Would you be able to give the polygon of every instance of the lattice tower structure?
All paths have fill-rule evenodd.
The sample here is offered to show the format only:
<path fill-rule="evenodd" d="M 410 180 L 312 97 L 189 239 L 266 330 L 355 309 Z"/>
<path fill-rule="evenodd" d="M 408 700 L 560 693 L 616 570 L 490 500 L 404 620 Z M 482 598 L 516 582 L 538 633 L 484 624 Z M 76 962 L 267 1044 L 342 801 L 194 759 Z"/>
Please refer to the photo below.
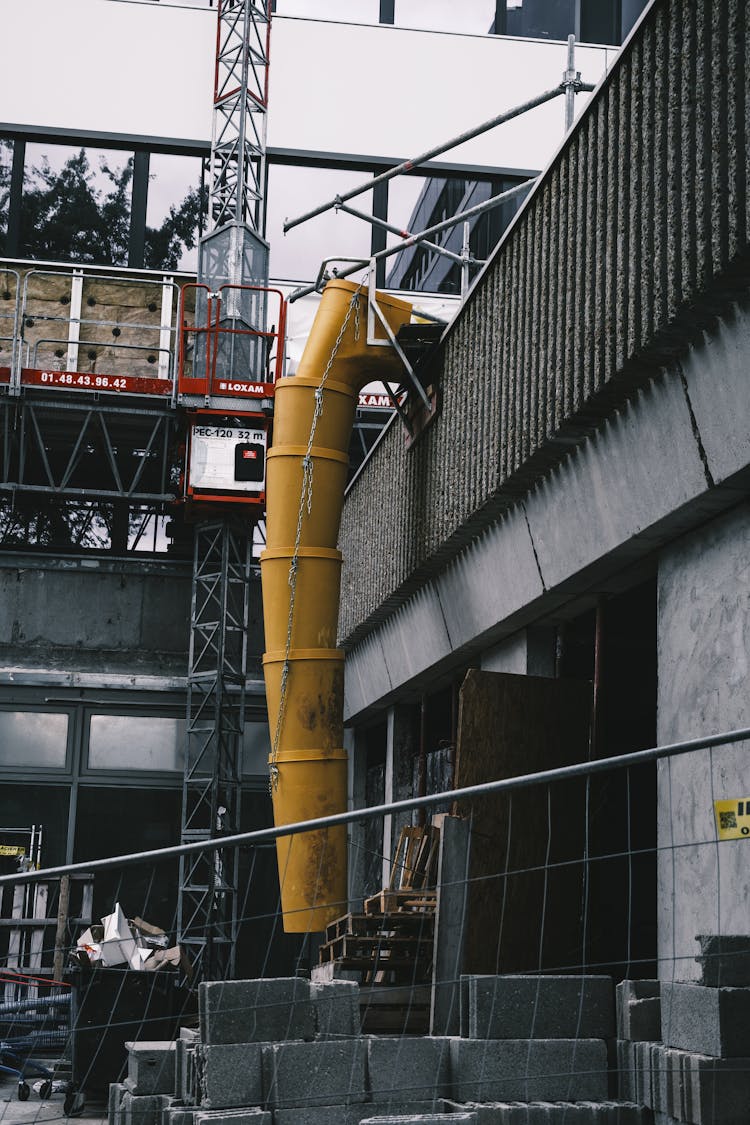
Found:
<path fill-rule="evenodd" d="M 220 301 L 219 323 L 225 344 L 215 355 L 216 376 L 256 378 L 265 363 L 266 292 L 268 281 L 268 245 L 265 240 L 266 124 L 271 13 L 269 0 L 219 0 L 208 209 L 208 230 L 199 244 L 198 282 L 208 303 Z M 244 722 L 248 640 L 248 589 L 253 528 L 262 511 L 257 514 L 238 523 L 230 516 L 196 526 L 193 580 L 182 823 L 182 841 L 186 843 L 229 835 L 240 830 L 241 758 Z M 230 978 L 234 975 L 238 924 L 238 875 L 236 850 L 226 848 L 181 860 L 178 908 L 180 945 L 185 946 L 193 963 L 194 981 Z M 206 408 L 241 409 L 248 404 L 227 399 L 200 403 Z"/>

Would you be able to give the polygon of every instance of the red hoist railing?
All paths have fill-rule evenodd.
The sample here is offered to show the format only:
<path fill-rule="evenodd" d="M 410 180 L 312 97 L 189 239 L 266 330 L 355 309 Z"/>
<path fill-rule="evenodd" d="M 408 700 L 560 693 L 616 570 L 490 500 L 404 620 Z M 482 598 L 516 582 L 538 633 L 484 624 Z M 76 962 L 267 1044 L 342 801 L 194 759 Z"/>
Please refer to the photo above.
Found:
<path fill-rule="evenodd" d="M 282 292 L 272 288 L 243 285 L 223 285 L 216 291 L 203 284 L 189 284 L 182 288 L 180 298 L 178 368 L 178 396 L 198 396 L 206 400 L 221 398 L 257 400 L 272 397 L 274 384 L 284 374 L 287 305 Z M 255 319 L 258 314 L 272 327 L 265 329 L 236 326 L 244 320 Z M 186 308 L 191 290 L 195 293 L 195 312 L 189 315 Z M 278 299 L 278 310 L 275 319 L 265 306 L 273 299 Z M 259 294 L 256 301 L 251 294 Z"/>

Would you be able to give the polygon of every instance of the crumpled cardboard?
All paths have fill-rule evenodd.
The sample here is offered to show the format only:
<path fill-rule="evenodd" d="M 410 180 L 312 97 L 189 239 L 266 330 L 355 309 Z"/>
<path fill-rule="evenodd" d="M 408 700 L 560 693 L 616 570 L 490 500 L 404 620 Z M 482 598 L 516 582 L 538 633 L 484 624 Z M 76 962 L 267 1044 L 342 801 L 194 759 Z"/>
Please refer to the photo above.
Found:
<path fill-rule="evenodd" d="M 111 913 L 101 919 L 101 926 L 91 926 L 80 935 L 76 944 L 77 955 L 86 957 L 90 963 L 111 967 L 126 965 L 134 971 L 154 971 L 160 968 L 181 967 L 190 974 L 189 966 L 178 945 L 168 949 L 168 936 L 164 931 L 138 917 L 129 922 L 118 901 Z"/>

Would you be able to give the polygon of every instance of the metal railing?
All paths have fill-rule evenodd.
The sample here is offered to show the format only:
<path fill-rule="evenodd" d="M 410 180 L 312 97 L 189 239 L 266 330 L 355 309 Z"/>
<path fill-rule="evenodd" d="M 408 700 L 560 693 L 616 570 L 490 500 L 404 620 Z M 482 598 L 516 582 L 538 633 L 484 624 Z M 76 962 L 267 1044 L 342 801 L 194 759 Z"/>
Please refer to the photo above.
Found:
<path fill-rule="evenodd" d="M 286 304 L 283 292 L 274 288 L 245 285 L 223 285 L 214 292 L 205 284 L 197 283 L 184 286 L 181 292 L 179 318 L 179 346 L 177 368 L 177 388 L 180 396 L 229 397 L 248 388 L 251 383 L 270 388 L 285 372 Z M 273 315 L 268 307 L 269 296 L 279 303 L 274 308 L 275 319 L 268 328 L 258 326 L 267 324 Z M 192 318 L 188 317 L 187 304 L 191 294 L 195 294 L 195 308 Z"/>

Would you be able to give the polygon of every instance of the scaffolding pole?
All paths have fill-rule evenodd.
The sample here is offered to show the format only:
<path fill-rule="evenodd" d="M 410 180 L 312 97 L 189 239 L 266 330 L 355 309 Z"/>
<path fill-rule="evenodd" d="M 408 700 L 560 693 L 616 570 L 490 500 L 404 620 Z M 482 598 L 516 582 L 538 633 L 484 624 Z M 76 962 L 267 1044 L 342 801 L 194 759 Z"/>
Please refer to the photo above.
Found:
<path fill-rule="evenodd" d="M 362 269 L 396 254 L 409 247 L 423 242 L 435 234 L 452 227 L 467 219 L 481 214 L 498 206 L 517 195 L 530 190 L 536 182 L 535 178 L 523 182 L 454 216 L 433 225 L 418 234 L 411 235 L 399 244 L 380 251 L 368 259 L 357 260 L 345 270 L 335 272 L 337 277 L 344 278 Z M 343 258 L 327 258 L 322 264 L 316 282 L 293 291 L 288 298 L 291 303 L 304 296 L 320 290 L 325 278 L 325 267 L 329 262 L 347 260 Z M 459 261 L 463 262 L 462 256 L 457 256 Z"/>
<path fill-rule="evenodd" d="M 285 221 L 283 228 L 284 233 L 301 224 L 337 206 L 371 190 L 377 185 L 388 181 L 399 175 L 410 172 L 437 156 L 451 149 L 566 93 L 568 86 L 565 76 L 559 85 L 456 136 L 449 140 L 395 166 L 296 218 Z M 590 91 L 594 89 L 593 85 L 583 83 L 579 77 L 574 84 L 576 91 Z"/>

